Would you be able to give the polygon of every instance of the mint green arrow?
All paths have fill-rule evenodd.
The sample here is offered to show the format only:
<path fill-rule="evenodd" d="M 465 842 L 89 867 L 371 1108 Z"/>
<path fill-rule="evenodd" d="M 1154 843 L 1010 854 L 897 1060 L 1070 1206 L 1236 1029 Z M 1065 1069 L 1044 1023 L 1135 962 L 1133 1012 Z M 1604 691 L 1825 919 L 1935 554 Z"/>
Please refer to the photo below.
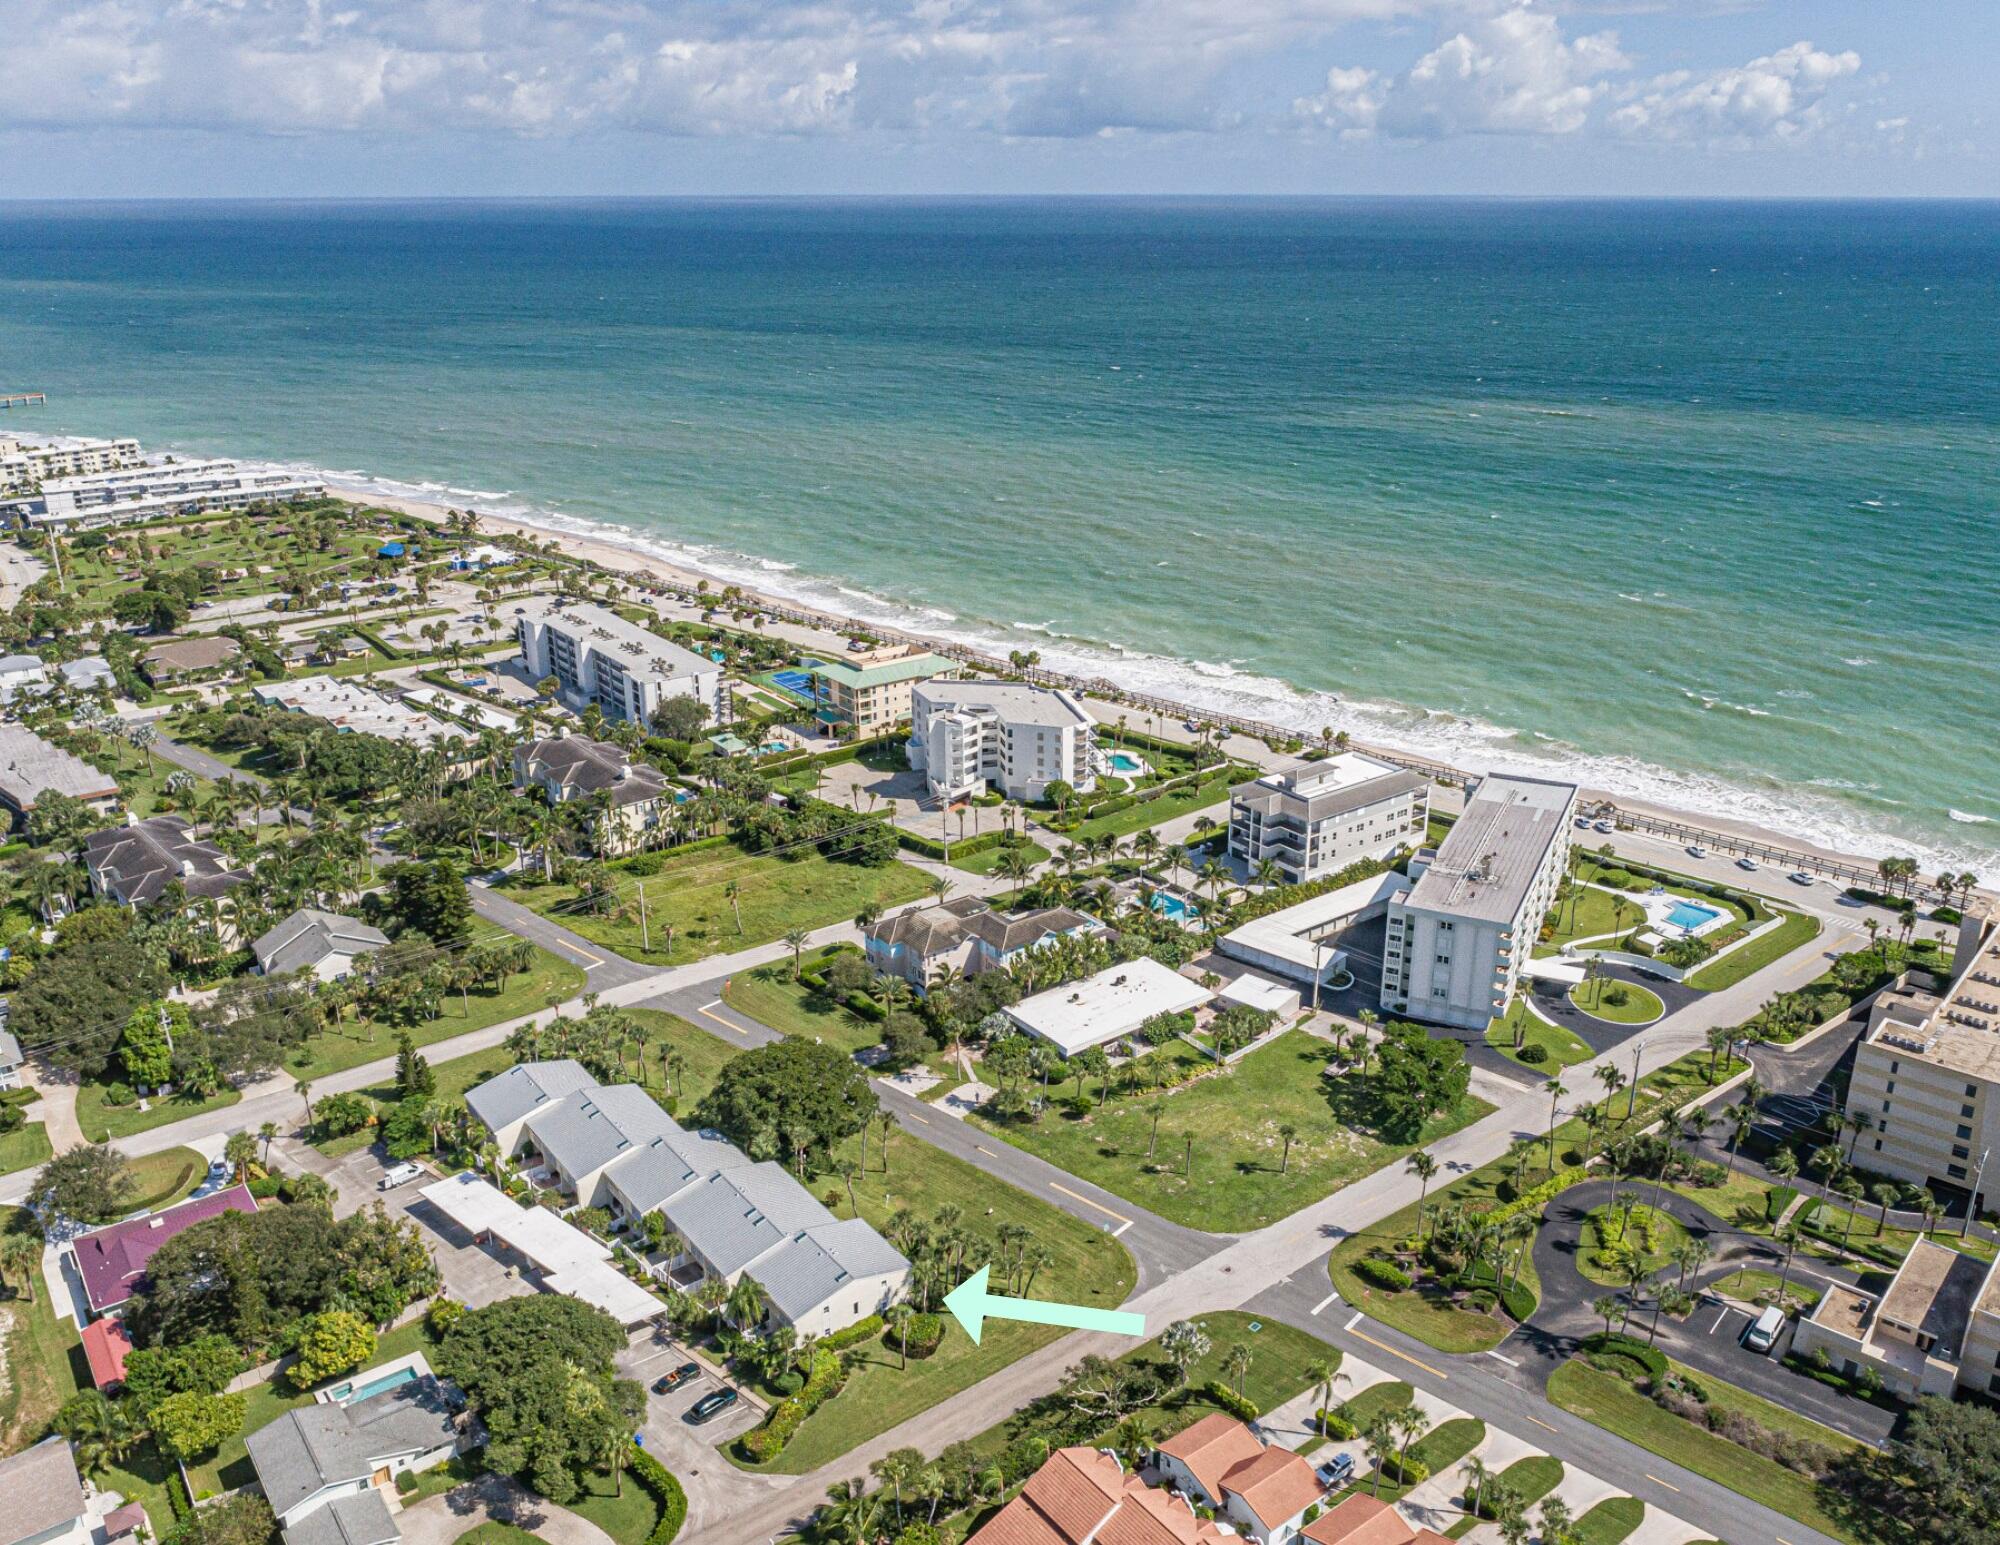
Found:
<path fill-rule="evenodd" d="M 984 1320 L 989 1317 L 1119 1334 L 1137 1337 L 1146 1334 L 1143 1314 L 1060 1303 L 993 1295 L 987 1291 L 989 1267 L 983 1266 L 945 1297 L 944 1303 L 976 1345 L 980 1342 Z"/>

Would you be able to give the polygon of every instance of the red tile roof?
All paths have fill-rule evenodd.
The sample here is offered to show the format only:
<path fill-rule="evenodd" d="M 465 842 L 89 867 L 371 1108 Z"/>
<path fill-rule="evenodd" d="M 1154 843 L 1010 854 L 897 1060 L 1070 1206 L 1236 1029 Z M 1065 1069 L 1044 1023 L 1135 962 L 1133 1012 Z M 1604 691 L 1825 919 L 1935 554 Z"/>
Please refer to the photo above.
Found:
<path fill-rule="evenodd" d="M 1187 1504 L 1164 1490 L 1148 1489 L 1136 1475 L 1126 1475 L 1115 1458 L 1098 1450 L 1076 1447 L 1055 1451 L 1014 1499 L 968 1540 L 967 1545 L 1080 1545 L 1088 1539 L 1094 1545 L 1233 1545 L 1233 1538 L 1207 1521 L 1197 1519 Z"/>
<path fill-rule="evenodd" d="M 90 1308 L 99 1315 L 126 1302 L 132 1296 L 152 1256 L 165 1242 L 193 1225 L 228 1212 L 255 1213 L 256 1204 L 247 1187 L 239 1185 L 142 1217 L 128 1220 L 78 1237 L 74 1249 Z"/>
<path fill-rule="evenodd" d="M 1280 1446 L 1271 1446 L 1230 1469 L 1223 1478 L 1223 1488 L 1236 1495 L 1268 1529 L 1294 1518 L 1326 1493 L 1311 1465 L 1297 1454 Z"/>
<path fill-rule="evenodd" d="M 1158 1450 L 1180 1461 L 1191 1473 L 1211 1501 L 1220 1504 L 1227 1474 L 1232 1468 L 1259 1455 L 1264 1447 L 1254 1432 L 1241 1421 L 1217 1411 L 1157 1445 Z"/>
<path fill-rule="evenodd" d="M 108 1390 L 124 1380 L 126 1356 L 133 1350 L 133 1344 L 122 1320 L 115 1316 L 94 1321 L 83 1329 L 81 1338 L 93 1384 L 100 1390 Z"/>
<path fill-rule="evenodd" d="M 1317 1545 L 1412 1545 L 1418 1534 L 1401 1516 L 1393 1506 L 1369 1495 L 1358 1493 L 1338 1503 L 1302 1531 L 1303 1537 Z"/>

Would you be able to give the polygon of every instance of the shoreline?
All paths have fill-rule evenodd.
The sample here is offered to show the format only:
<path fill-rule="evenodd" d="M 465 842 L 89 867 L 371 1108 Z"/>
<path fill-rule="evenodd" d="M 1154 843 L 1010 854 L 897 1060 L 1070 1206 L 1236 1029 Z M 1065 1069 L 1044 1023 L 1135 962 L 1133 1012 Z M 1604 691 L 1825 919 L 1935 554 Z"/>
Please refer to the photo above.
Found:
<path fill-rule="evenodd" d="M 798 602 L 680 561 L 661 558 L 634 542 L 630 546 L 608 537 L 583 534 L 518 517 L 366 488 L 328 478 L 329 494 L 394 511 L 433 523 L 441 522 L 452 508 L 472 510 L 483 528 L 543 543 L 556 542 L 567 554 L 617 574 L 655 579 L 691 590 L 704 581 L 712 587 L 734 586 L 750 604 L 781 617 L 810 619 L 804 624 L 834 630 L 850 629 L 917 644 L 956 656 L 1006 667 L 1006 662 L 963 644 L 902 626 L 888 626 Z M 1581 805 L 1614 804 L 1620 811 L 1659 821 L 1686 824 L 1748 844 L 1787 850 L 1829 865 L 1853 866 L 1872 872 L 1877 857 L 1849 852 L 1773 827 L 1580 783 Z M 1297 731 L 1130 691 L 1106 680 L 1095 684 L 1058 672 L 1039 669 L 1033 673 L 1094 696 L 1108 686 L 1123 696 L 1161 703 L 1159 711 L 1243 727 L 1235 733 L 1260 741 L 1262 734 L 1311 740 Z M 1405 747 L 1350 736 L 1349 748 L 1433 770 L 1457 782 L 1491 769 L 1469 769 Z M 1919 879 L 1927 887 L 1934 876 L 1925 872 Z"/>

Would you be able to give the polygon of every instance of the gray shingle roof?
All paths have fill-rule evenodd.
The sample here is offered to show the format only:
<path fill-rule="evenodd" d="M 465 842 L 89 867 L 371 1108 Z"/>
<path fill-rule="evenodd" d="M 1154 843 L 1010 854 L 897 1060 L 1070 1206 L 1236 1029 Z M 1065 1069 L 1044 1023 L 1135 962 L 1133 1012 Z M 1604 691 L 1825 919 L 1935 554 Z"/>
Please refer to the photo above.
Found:
<path fill-rule="evenodd" d="M 577 1091 L 596 1086 L 593 1076 L 574 1059 L 557 1059 L 518 1064 L 471 1089 L 465 1096 L 468 1109 L 494 1132 L 522 1118 L 538 1107 L 553 1103 Z"/>
<path fill-rule="evenodd" d="M 601 792 L 609 796 L 614 805 L 627 805 L 660 798 L 668 789 L 667 779 L 651 764 L 635 761 L 618 745 L 575 735 L 535 739 L 524 744 L 514 753 L 517 780 L 548 786 L 558 791 L 560 799 Z"/>
<path fill-rule="evenodd" d="M 683 1131 L 661 1136 L 616 1161 L 606 1173 L 633 1209 L 642 1215 L 659 1207 L 684 1190 L 713 1174 L 750 1166 L 752 1161 L 733 1145 L 718 1136 Z"/>
<path fill-rule="evenodd" d="M 338 1498 L 308 1514 L 282 1534 L 287 1545 L 386 1545 L 401 1538 L 399 1527 L 389 1510 L 380 1490 L 372 1486 L 359 1494 Z"/>
<path fill-rule="evenodd" d="M 84 1514 L 87 1502 L 67 1440 L 53 1436 L 30 1448 L 0 1461 L 0 1496 L 6 1499 L 4 1520 L 0 1520 L 0 1545 L 11 1545 L 67 1523 Z"/>
<path fill-rule="evenodd" d="M 908 1261 L 862 1219 L 837 1220 L 805 1231 L 785 1247 L 754 1263 L 748 1271 L 786 1318 L 795 1320 L 819 1307 L 856 1280 L 899 1271 Z"/>
<path fill-rule="evenodd" d="M 131 904 L 144 904 L 156 899 L 174 880 L 181 883 L 189 896 L 220 896 L 244 879 L 244 872 L 229 870 L 226 857 L 216 845 L 193 837 L 188 823 L 178 816 L 164 815 L 91 833 L 82 849 L 85 863 L 95 880 L 100 874 L 110 877 L 119 896 Z"/>
<path fill-rule="evenodd" d="M 260 969 L 271 975 L 315 966 L 332 955 L 354 956 L 385 947 L 390 941 L 384 933 L 354 918 L 309 908 L 297 910 L 251 944 Z"/>
<path fill-rule="evenodd" d="M 768 1161 L 713 1176 L 675 1201 L 669 1220 L 690 1246 L 724 1276 L 733 1275 L 801 1231 L 834 1222 L 833 1216 L 779 1165 Z"/>
<path fill-rule="evenodd" d="M 0 1029 L 0 1069 L 15 1067 L 21 1064 L 24 1059 L 21 1047 L 17 1038 L 9 1032 Z"/>
<path fill-rule="evenodd" d="M 281 1515 L 325 1486 L 367 1478 L 378 1465 L 398 1456 L 416 1455 L 456 1440 L 458 1412 L 435 1377 L 425 1377 L 345 1406 L 329 1403 L 300 1406 L 248 1436 L 245 1444 L 272 1510 Z"/>
<path fill-rule="evenodd" d="M 528 1116 L 528 1127 L 541 1151 L 571 1176 L 580 1177 L 593 1173 L 622 1154 L 681 1129 L 637 1084 L 585 1087 Z"/>

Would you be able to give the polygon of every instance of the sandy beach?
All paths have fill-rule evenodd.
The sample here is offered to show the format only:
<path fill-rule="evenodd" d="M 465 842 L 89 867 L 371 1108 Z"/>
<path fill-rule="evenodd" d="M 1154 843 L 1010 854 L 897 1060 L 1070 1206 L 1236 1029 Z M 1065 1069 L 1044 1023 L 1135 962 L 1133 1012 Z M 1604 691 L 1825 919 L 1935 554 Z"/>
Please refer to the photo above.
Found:
<path fill-rule="evenodd" d="M 516 518 L 475 510 L 483 531 L 525 537 L 539 543 L 555 543 L 565 554 L 615 572 L 689 589 L 705 581 L 714 589 L 733 583 L 686 565 L 665 561 L 635 545 L 543 526 Z M 1715 815 L 1707 811 L 1672 807 L 1585 785 L 1581 797 L 1586 808 L 1609 803 L 1628 815 L 1684 824 L 1749 845 L 1779 849 L 1829 865 L 1855 866 L 1872 875 L 1879 854 L 1855 854 L 1820 845 L 1788 832 Z M 860 629 L 874 636 L 900 638 L 964 657 L 969 651 L 951 641 L 858 621 L 736 584 L 739 592 L 759 608 L 781 616 L 809 618 L 828 633 Z M 329 483 L 329 492 L 359 503 L 392 509 L 426 521 L 441 522 L 453 506 Z M 1398 745 L 1350 740 L 1353 748 L 1426 764 L 1458 781 L 1485 769 L 1456 768 Z M 1261 741 L 1232 733 L 1219 742 L 1225 750 L 1255 753 L 1267 762 L 1271 755 Z M 1160 726 L 1160 732 L 1173 738 L 1190 739 L 1178 721 Z M 1189 719 L 1219 718 L 1184 704 L 1175 711 Z M 1115 712 L 1119 706 L 1090 696 L 1088 683 L 1075 683 L 1086 689 L 1086 697 Z M 1295 732 L 1271 725 L 1272 736 L 1291 739 Z"/>

